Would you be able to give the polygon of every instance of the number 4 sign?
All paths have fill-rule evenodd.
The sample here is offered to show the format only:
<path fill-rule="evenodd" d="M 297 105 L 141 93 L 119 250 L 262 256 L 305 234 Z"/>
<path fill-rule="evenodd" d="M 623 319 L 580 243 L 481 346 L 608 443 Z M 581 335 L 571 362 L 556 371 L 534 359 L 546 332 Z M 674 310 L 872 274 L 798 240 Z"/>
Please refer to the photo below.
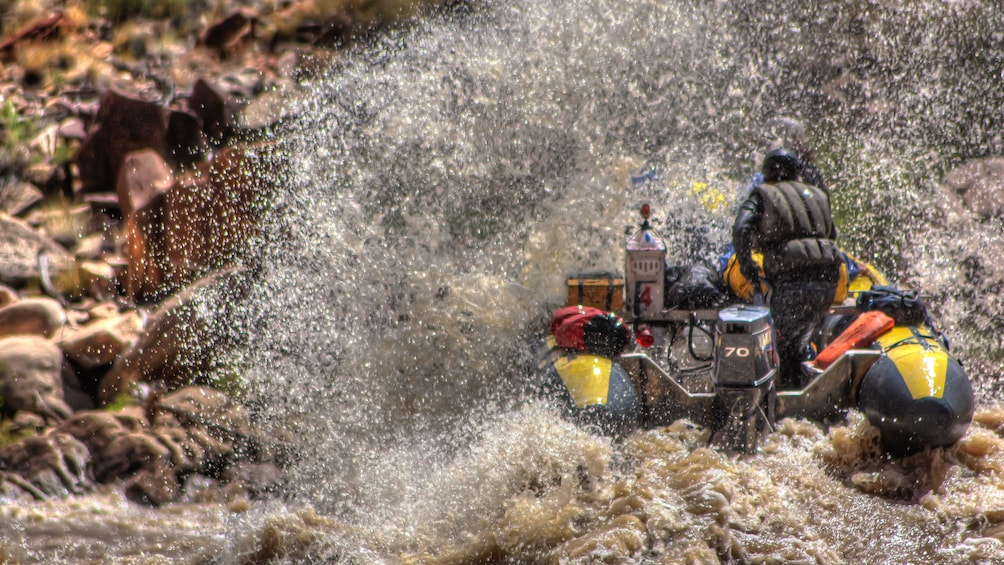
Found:
<path fill-rule="evenodd" d="M 638 299 L 638 302 L 643 305 L 647 308 L 651 307 L 653 302 L 652 293 L 652 285 L 646 283 L 643 287 Z"/>

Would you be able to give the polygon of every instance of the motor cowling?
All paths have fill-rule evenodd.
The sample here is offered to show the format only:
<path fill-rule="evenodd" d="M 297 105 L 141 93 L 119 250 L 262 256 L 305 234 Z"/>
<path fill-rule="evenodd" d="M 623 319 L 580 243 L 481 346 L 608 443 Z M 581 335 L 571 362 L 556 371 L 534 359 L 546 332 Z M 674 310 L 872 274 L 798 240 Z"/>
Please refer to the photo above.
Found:
<path fill-rule="evenodd" d="M 728 307 L 719 312 L 719 318 L 716 328 L 716 362 L 713 378 L 716 386 L 741 387 L 757 387 L 774 378 L 778 369 L 778 359 L 774 341 L 772 322 L 769 309 L 761 306 L 743 306 Z"/>

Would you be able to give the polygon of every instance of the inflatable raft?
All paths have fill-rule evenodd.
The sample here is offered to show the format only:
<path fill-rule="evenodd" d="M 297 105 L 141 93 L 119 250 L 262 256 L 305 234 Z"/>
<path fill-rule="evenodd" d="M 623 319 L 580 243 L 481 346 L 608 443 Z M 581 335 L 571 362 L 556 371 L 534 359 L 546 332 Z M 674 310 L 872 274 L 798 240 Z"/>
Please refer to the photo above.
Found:
<path fill-rule="evenodd" d="M 664 425 L 683 417 L 711 429 L 711 443 L 736 452 L 751 452 L 781 417 L 806 418 L 825 423 L 839 420 L 851 409 L 860 410 L 881 433 L 883 448 L 899 456 L 953 444 L 964 435 L 973 417 L 974 401 L 970 379 L 914 292 L 895 290 L 875 268 L 865 265 L 855 277 L 844 280 L 831 313 L 817 333 L 815 359 L 806 362 L 794 388 L 782 389 L 771 313 L 767 307 L 748 304 L 742 298 L 744 281 L 726 276 L 720 285 L 707 283 L 712 277 L 699 266 L 674 266 L 667 264 L 665 241 L 648 221 L 650 210 L 645 205 L 641 228 L 626 241 L 625 274 L 597 273 L 569 277 L 568 305 L 557 311 L 539 357 L 544 391 L 574 420 L 605 433 L 618 434 L 634 428 Z"/>

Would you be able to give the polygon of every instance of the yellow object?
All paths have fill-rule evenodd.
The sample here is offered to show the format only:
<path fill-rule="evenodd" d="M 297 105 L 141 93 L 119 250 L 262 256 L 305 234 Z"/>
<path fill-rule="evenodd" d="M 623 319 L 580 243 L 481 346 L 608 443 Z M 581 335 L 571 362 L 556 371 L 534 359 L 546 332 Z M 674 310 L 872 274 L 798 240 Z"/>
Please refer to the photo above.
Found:
<path fill-rule="evenodd" d="M 612 364 L 612 360 L 608 358 L 585 354 L 579 354 L 561 357 L 554 361 L 554 366 L 576 405 L 580 408 L 595 405 L 607 405 Z"/>
<path fill-rule="evenodd" d="M 863 291 L 866 291 L 877 285 L 888 286 L 889 282 L 875 267 L 870 264 L 861 262 L 852 256 L 848 254 L 849 259 L 856 262 L 860 268 L 858 275 L 847 285 L 847 292 L 853 296 L 858 294 Z"/>
<path fill-rule="evenodd" d="M 752 295 L 753 291 L 752 284 L 742 273 L 736 256 L 734 253 L 730 258 L 727 266 L 723 274 L 724 281 L 730 290 L 737 296 L 748 302 L 752 302 Z M 839 278 L 833 304 L 841 304 L 847 296 L 849 287 L 847 265 L 842 262 L 840 266 Z M 752 257 L 759 270 L 761 291 L 765 297 L 768 292 L 768 287 L 766 278 L 763 268 L 763 255 L 758 252 L 753 252 Z M 858 281 L 861 275 L 854 280 Z"/>
<path fill-rule="evenodd" d="M 944 394 L 949 355 L 943 344 L 924 328 L 905 326 L 897 326 L 876 340 L 897 368 L 914 401 L 925 397 L 942 398 Z"/>
<path fill-rule="evenodd" d="M 742 273 L 736 256 L 734 253 L 730 258 L 727 266 L 723 274 L 724 281 L 730 290 L 737 296 L 748 302 L 752 302 L 753 289 L 752 284 Z M 762 268 L 763 258 L 761 253 L 757 252 L 753 252 L 753 259 L 759 269 L 759 273 L 762 295 L 766 296 L 768 292 L 768 287 L 766 283 L 766 277 Z"/>
<path fill-rule="evenodd" d="M 691 187 L 691 191 L 698 199 L 700 203 L 707 211 L 712 212 L 725 208 L 728 203 L 727 195 L 722 191 L 711 187 L 705 182 L 694 182 Z"/>

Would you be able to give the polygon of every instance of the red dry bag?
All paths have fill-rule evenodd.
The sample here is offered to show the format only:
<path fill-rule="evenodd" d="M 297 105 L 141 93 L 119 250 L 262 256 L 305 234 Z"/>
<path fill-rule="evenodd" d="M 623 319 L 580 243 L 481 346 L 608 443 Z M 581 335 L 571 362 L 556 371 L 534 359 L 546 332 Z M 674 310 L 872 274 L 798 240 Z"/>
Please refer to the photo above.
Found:
<path fill-rule="evenodd" d="M 631 341 L 631 331 L 623 322 L 620 316 L 591 307 L 572 306 L 559 309 L 552 318 L 551 331 L 559 347 L 577 351 L 585 351 L 598 355 L 612 357 L 620 354 Z"/>

